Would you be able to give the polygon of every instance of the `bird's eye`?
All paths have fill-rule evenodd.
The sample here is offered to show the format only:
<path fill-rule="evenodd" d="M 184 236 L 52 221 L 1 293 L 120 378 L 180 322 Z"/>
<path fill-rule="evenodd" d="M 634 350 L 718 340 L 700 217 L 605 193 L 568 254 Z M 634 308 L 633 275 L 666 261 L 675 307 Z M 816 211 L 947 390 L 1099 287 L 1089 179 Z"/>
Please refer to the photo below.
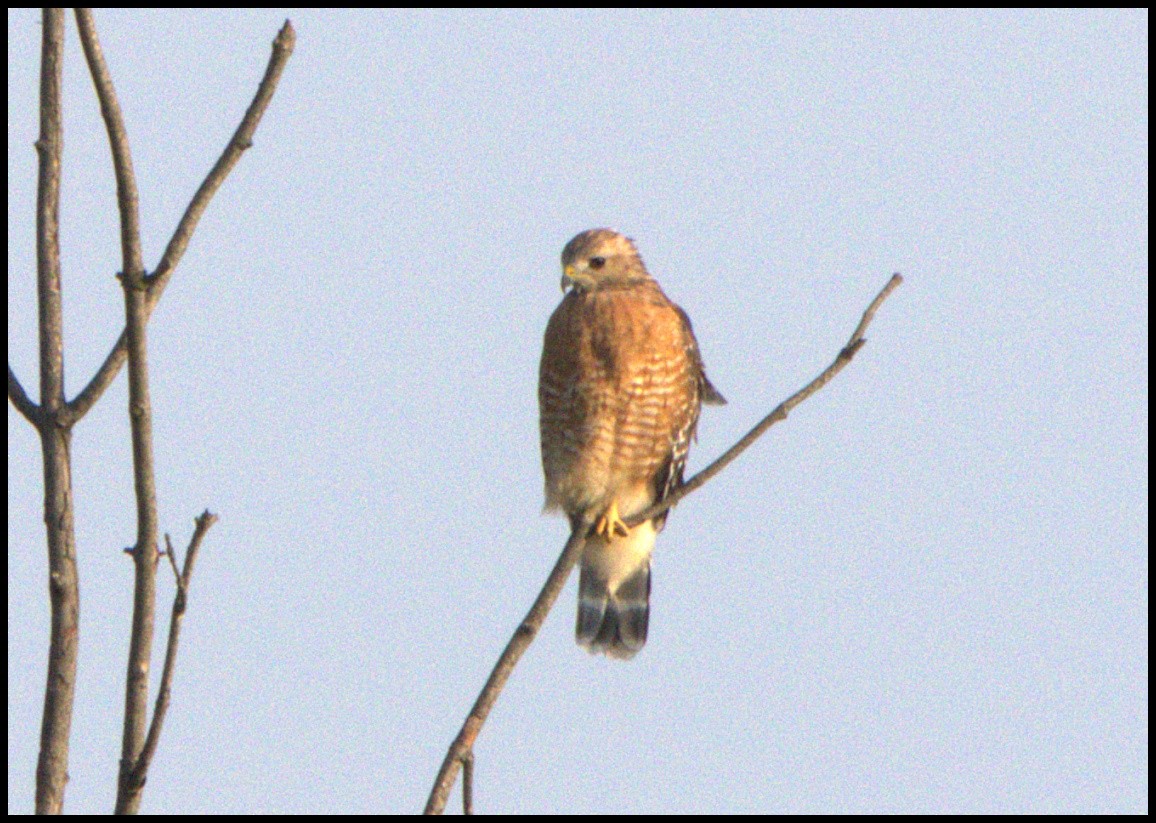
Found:
<path fill-rule="evenodd" d="M 590 257 L 589 263 L 590 267 L 597 270 L 603 268 L 606 262 L 606 258 L 601 256 Z"/>

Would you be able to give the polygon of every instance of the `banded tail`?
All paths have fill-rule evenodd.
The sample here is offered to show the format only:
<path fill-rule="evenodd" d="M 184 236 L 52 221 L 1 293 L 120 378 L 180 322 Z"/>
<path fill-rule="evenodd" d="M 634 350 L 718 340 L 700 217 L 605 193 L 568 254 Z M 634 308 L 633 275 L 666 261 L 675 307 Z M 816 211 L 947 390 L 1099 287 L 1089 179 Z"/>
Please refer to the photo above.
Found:
<path fill-rule="evenodd" d="M 577 643 L 591 653 L 603 653 L 613 658 L 626 660 L 631 658 L 645 645 L 648 629 L 651 562 L 650 558 L 657 534 L 653 523 L 648 521 L 633 528 L 628 536 L 617 536 L 608 542 L 604 537 L 592 536 L 587 540 L 581 561 L 576 636 Z"/>

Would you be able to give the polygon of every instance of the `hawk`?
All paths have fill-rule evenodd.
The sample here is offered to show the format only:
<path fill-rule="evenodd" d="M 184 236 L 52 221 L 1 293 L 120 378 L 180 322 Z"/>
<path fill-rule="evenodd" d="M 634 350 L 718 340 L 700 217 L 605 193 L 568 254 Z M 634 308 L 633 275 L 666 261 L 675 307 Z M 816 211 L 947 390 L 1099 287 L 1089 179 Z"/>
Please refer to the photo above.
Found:
<path fill-rule="evenodd" d="M 547 510 L 563 510 L 574 528 L 590 528 L 581 558 L 576 639 L 587 651 L 629 660 L 644 646 L 648 631 L 651 553 L 667 514 L 628 528 L 624 522 L 665 497 L 682 483 L 685 464 L 703 403 L 726 403 L 707 378 L 688 316 L 666 296 L 646 268 L 632 240 L 607 228 L 578 233 L 565 247 L 561 256 L 563 299 L 551 317 L 546 330 L 539 377 L 540 430 Z"/>

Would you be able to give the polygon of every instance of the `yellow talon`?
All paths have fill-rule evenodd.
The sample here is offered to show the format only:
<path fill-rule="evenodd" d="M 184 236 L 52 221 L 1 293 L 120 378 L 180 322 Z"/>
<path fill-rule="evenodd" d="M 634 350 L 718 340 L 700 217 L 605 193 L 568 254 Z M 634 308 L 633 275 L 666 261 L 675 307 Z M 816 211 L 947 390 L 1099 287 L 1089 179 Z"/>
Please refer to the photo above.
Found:
<path fill-rule="evenodd" d="M 612 501 L 605 514 L 596 521 L 595 528 L 595 533 L 603 537 L 609 542 L 616 536 L 629 536 L 630 530 L 619 516 L 616 501 Z"/>

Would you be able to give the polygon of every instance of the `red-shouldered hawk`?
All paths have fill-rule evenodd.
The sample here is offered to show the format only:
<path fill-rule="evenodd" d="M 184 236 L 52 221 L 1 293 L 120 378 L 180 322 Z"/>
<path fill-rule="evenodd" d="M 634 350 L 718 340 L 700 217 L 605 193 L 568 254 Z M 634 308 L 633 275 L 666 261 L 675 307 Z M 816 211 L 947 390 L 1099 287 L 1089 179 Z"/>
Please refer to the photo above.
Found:
<path fill-rule="evenodd" d="M 584 523 L 594 527 L 582 551 L 576 641 L 588 650 L 627 660 L 641 649 L 647 638 L 650 585 L 650 555 L 666 514 L 628 529 L 623 522 L 660 500 L 680 484 L 702 404 L 726 402 L 706 377 L 689 318 L 664 293 L 647 271 L 632 240 L 609 229 L 594 229 L 575 236 L 562 252 L 564 298 L 548 322 L 541 362 L 539 389 L 541 442 L 547 509 L 562 509 L 575 529 Z"/>

